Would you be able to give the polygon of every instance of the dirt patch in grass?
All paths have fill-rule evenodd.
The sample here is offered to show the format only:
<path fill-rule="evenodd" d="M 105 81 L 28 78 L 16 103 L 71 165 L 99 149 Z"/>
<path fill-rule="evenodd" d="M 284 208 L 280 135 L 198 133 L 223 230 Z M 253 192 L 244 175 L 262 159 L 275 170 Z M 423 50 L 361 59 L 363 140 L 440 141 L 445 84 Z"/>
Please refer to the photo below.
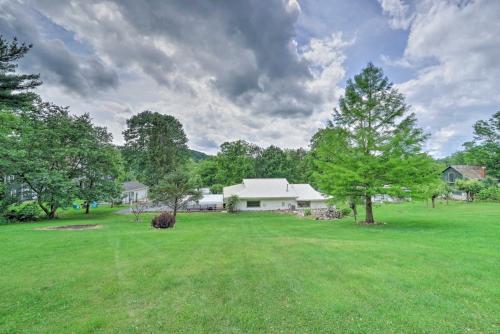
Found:
<path fill-rule="evenodd" d="M 93 229 L 97 229 L 102 227 L 102 225 L 94 224 L 81 224 L 77 225 L 73 225 L 55 226 L 40 228 L 37 229 L 39 230 L 82 230 Z"/>

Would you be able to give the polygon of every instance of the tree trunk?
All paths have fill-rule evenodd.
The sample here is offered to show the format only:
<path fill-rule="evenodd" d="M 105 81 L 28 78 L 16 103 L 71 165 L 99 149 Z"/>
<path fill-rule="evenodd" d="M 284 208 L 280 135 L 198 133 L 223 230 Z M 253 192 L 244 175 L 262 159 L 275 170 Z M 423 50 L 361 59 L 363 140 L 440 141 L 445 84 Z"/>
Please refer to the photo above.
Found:
<path fill-rule="evenodd" d="M 173 216 L 176 217 L 177 209 L 178 202 L 177 197 L 174 201 Z"/>
<path fill-rule="evenodd" d="M 365 197 L 365 205 L 366 217 L 366 221 L 364 221 L 368 224 L 373 224 L 374 222 L 373 212 L 373 208 L 371 196 L 367 195 Z"/>
<path fill-rule="evenodd" d="M 48 216 L 49 219 L 54 219 L 56 216 L 57 206 L 52 204 L 51 207 L 50 212 Z"/>
<path fill-rule="evenodd" d="M 89 214 L 90 206 L 90 202 L 87 201 L 85 207 L 85 214 Z"/>
<path fill-rule="evenodd" d="M 435 208 L 435 201 L 436 197 L 434 196 L 431 197 L 432 204 L 432 208 Z"/>
<path fill-rule="evenodd" d="M 350 203 L 350 207 L 353 213 L 354 219 L 355 219 L 355 223 L 357 223 L 357 208 L 356 203 Z"/>
<path fill-rule="evenodd" d="M 43 205 L 43 203 L 39 197 L 37 198 L 37 202 L 39 206 L 44 212 L 46 215 L 46 216 L 50 218 L 50 212 L 48 208 Z"/>

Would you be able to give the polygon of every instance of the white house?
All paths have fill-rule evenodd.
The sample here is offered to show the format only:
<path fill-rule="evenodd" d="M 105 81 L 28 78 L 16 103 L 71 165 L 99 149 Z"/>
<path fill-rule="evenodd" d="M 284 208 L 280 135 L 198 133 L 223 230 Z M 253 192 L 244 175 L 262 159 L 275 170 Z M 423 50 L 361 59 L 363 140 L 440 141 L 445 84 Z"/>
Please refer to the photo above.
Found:
<path fill-rule="evenodd" d="M 139 182 L 132 181 L 130 182 L 124 182 L 122 190 L 122 201 L 124 204 L 128 204 L 141 201 L 147 201 L 148 197 L 149 187 Z"/>
<path fill-rule="evenodd" d="M 266 179 L 244 179 L 242 183 L 226 187 L 223 190 L 224 203 L 230 197 L 234 195 L 238 196 L 239 200 L 236 210 L 247 211 L 286 210 L 300 208 L 309 208 L 313 209 L 326 208 L 328 197 L 323 195 L 317 191 L 308 184 L 290 184 L 285 178 L 268 178 Z"/>

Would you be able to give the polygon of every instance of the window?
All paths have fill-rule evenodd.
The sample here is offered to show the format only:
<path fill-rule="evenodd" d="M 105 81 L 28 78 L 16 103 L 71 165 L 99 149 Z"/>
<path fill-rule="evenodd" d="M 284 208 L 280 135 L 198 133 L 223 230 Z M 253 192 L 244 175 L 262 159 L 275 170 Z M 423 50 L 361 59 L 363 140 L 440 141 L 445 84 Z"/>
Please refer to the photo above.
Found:
<path fill-rule="evenodd" d="M 449 172 L 448 177 L 448 179 L 450 183 L 454 183 L 456 178 L 456 176 L 454 172 Z"/>
<path fill-rule="evenodd" d="M 247 208 L 253 208 L 260 207 L 260 201 L 249 201 L 245 202 L 247 203 Z"/>
<path fill-rule="evenodd" d="M 310 206 L 310 201 L 298 201 L 297 204 L 299 208 L 309 208 Z"/>

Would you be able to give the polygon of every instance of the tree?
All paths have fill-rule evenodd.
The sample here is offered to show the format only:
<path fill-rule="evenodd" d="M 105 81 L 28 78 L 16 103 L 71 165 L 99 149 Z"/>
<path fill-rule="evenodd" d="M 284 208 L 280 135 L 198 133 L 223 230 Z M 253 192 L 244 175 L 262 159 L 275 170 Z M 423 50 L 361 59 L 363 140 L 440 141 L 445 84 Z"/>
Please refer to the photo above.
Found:
<path fill-rule="evenodd" d="M 280 148 L 276 146 L 272 145 L 260 151 L 257 157 L 255 162 L 256 166 L 256 176 L 260 178 L 287 178 L 290 174 L 292 168 L 291 164 L 291 160 L 289 160 L 286 153 Z"/>
<path fill-rule="evenodd" d="M 78 195 L 78 179 L 82 176 L 81 171 L 85 155 L 87 142 L 85 139 L 94 135 L 88 115 L 74 116 L 69 114 L 68 108 L 64 108 L 37 100 L 33 106 L 19 109 L 13 117 L 18 120 L 13 123 L 8 136 L 2 137 L 0 168 L 4 174 L 14 177 L 17 183 L 28 188 L 30 193 L 34 194 L 40 207 L 50 219 L 55 217 L 57 209 L 64 206 L 70 205 L 74 197 Z"/>
<path fill-rule="evenodd" d="M 465 192 L 466 194 L 467 201 L 471 201 L 470 202 L 474 201 L 475 195 L 479 193 L 484 187 L 484 186 L 481 182 L 477 180 L 468 179 L 466 180 L 457 180 L 456 185 L 457 189 Z"/>
<path fill-rule="evenodd" d="M 160 182 L 151 189 L 151 196 L 154 202 L 159 203 L 163 203 L 173 210 L 174 217 L 176 216 L 178 209 L 185 207 L 190 202 L 199 200 L 201 197 L 201 193 L 193 183 L 189 176 L 186 172 L 179 170 L 175 170 L 160 180 Z"/>
<path fill-rule="evenodd" d="M 79 184 L 78 197 L 85 201 L 85 213 L 89 213 L 91 202 L 96 201 L 111 199 L 119 197 L 121 193 L 121 183 L 118 181 L 123 173 L 123 165 L 120 153 L 112 144 L 112 135 L 108 132 L 106 128 L 93 126 L 89 118 L 81 120 L 85 122 L 81 125 L 87 128 L 81 133 L 87 136 L 80 138 L 80 144 L 82 149 L 78 180 Z"/>
<path fill-rule="evenodd" d="M 312 139 L 312 147 L 315 160 L 315 177 L 321 189 L 335 198 L 363 198 L 365 203 L 366 223 L 374 223 L 372 196 L 378 194 L 388 194 L 402 196 L 417 185 L 428 182 L 434 176 L 432 172 L 432 159 L 420 150 L 426 138 L 421 129 L 417 128 L 415 115 L 409 112 L 409 108 L 406 104 L 403 95 L 398 92 L 384 75 L 382 70 L 370 63 L 361 73 L 348 80 L 344 96 L 340 98 L 339 108 L 334 111 L 333 118 L 325 129 L 321 129 Z"/>
<path fill-rule="evenodd" d="M 163 115 L 156 112 L 145 111 L 127 120 L 127 129 L 123 132 L 126 142 L 122 152 L 129 168 L 133 170 L 138 179 L 148 185 L 153 186 L 161 179 L 181 165 L 188 159 L 187 138 L 185 134 L 181 123 L 174 117 L 170 115 Z"/>
<path fill-rule="evenodd" d="M 231 213 L 236 213 L 238 209 L 237 206 L 239 202 L 239 197 L 236 195 L 231 195 L 227 200 L 226 207 L 228 212 Z"/>
<path fill-rule="evenodd" d="M 32 103 L 36 96 L 35 94 L 28 91 L 42 84 L 38 74 L 15 74 L 17 66 L 16 62 L 20 59 L 25 56 L 28 51 L 32 48 L 32 45 L 26 45 L 25 43 L 19 44 L 15 38 L 9 43 L 0 34 L 0 109 L 6 108 L 10 109 L 24 107 Z"/>
<path fill-rule="evenodd" d="M 233 142 L 226 142 L 221 145 L 221 149 L 216 158 L 217 166 L 216 182 L 225 185 L 229 185 L 241 182 L 243 178 L 252 178 L 256 177 L 256 172 L 255 159 L 261 149 L 257 146 L 242 140 L 240 140 Z"/>
<path fill-rule="evenodd" d="M 441 196 L 445 196 L 447 200 L 451 191 L 450 186 L 445 182 L 436 177 L 437 178 L 429 182 L 421 185 L 417 187 L 413 197 L 420 197 L 426 200 L 427 206 L 428 208 L 428 200 L 431 199 L 432 208 L 435 208 L 435 200 Z"/>
<path fill-rule="evenodd" d="M 202 185 L 205 186 L 211 186 L 217 183 L 216 176 L 217 178 L 217 162 L 215 156 L 204 160 L 199 161 L 196 166 L 196 173 L 200 176 Z"/>
<path fill-rule="evenodd" d="M 463 144 L 464 150 L 455 153 L 447 159 L 450 164 L 461 164 L 485 166 L 489 175 L 495 178 L 500 178 L 500 111 L 494 114 L 488 121 L 482 120 L 476 122 L 473 127 L 474 131 L 474 136 L 473 140 Z"/>

